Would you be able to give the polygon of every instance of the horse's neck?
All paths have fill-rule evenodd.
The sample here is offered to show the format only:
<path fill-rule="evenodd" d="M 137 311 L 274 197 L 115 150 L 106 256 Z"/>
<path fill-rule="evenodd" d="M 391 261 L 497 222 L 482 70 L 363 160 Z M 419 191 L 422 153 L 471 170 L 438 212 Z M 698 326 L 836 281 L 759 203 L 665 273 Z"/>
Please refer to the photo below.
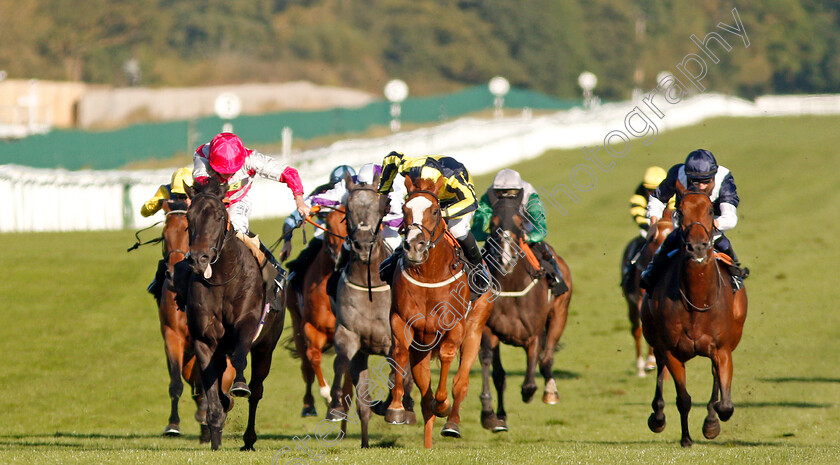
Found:
<path fill-rule="evenodd" d="M 387 251 L 384 240 L 380 237 L 375 241 L 368 263 L 366 263 L 359 259 L 354 253 L 348 265 L 346 275 L 352 280 L 357 283 L 368 284 L 368 272 L 370 269 L 370 285 L 375 286 L 385 283 L 379 279 L 379 266 L 386 257 Z"/>
<path fill-rule="evenodd" d="M 713 304 L 719 292 L 719 273 L 714 255 L 710 253 L 710 257 L 702 263 L 697 263 L 689 259 L 684 259 L 680 261 L 680 284 L 686 295 L 693 305 L 700 306 L 709 306 Z"/>

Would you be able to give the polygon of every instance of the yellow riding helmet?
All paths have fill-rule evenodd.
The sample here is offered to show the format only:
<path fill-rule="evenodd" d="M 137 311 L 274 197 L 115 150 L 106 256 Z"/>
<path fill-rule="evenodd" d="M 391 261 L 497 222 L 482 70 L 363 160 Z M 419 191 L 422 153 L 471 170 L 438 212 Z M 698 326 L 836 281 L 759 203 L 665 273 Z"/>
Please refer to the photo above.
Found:
<path fill-rule="evenodd" d="M 172 176 L 170 189 L 172 193 L 179 194 L 186 194 L 185 186 L 192 186 L 193 182 L 193 168 L 189 166 L 177 169 Z"/>
<path fill-rule="evenodd" d="M 650 166 L 646 171 L 644 175 L 643 182 L 643 186 L 647 189 L 656 189 L 662 181 L 666 178 L 667 174 L 665 170 L 658 166 Z"/>

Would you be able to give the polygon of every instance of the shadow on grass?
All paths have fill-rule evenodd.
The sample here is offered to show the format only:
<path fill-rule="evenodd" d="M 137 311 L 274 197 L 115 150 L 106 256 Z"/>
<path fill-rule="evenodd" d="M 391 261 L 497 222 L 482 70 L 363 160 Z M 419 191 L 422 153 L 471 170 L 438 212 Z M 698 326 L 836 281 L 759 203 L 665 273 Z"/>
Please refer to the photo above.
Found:
<path fill-rule="evenodd" d="M 758 378 L 759 381 L 768 382 L 777 382 L 782 383 L 791 382 L 814 383 L 840 383 L 840 378 L 833 378 L 815 377 L 811 378 L 799 377 L 782 377 L 778 378 Z"/>
<path fill-rule="evenodd" d="M 833 407 L 835 405 L 831 403 L 797 402 L 791 401 L 769 402 L 740 402 L 734 401 L 734 405 L 736 409 L 741 408 L 788 408 L 811 409 L 825 409 Z M 707 408 L 708 402 L 692 402 L 692 408 Z M 650 406 L 650 403 L 642 402 L 628 402 L 623 405 L 641 405 Z"/>

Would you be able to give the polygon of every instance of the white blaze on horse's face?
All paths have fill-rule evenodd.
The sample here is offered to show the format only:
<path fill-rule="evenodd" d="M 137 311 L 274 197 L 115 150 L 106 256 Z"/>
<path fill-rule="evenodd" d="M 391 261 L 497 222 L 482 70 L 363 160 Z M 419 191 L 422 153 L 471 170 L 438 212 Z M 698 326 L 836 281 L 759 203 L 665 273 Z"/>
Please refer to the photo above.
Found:
<path fill-rule="evenodd" d="M 422 224 L 422 220 L 427 209 L 432 206 L 432 201 L 425 197 L 421 196 L 417 196 L 407 202 L 405 205 L 411 212 L 413 223 L 418 224 Z M 422 233 L 422 229 L 418 228 L 413 228 L 408 231 L 406 238 L 406 241 L 410 243 Z"/>

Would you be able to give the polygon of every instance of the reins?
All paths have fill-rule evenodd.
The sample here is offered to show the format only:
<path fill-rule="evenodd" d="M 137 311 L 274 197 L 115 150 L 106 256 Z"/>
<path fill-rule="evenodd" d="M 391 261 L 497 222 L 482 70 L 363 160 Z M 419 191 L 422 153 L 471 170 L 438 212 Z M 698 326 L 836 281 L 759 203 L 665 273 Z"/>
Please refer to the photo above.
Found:
<path fill-rule="evenodd" d="M 206 197 L 216 201 L 222 204 L 222 210 L 224 214 L 226 228 L 224 233 L 218 242 L 216 246 L 210 248 L 215 251 L 215 256 L 208 266 L 212 266 L 218 261 L 222 254 L 222 251 L 227 242 L 229 237 L 233 236 L 230 224 L 230 217 L 227 211 L 227 207 L 224 201 L 213 194 L 203 192 L 193 196 L 193 203 L 197 198 Z M 202 275 L 199 275 L 202 281 L 211 286 L 222 286 L 228 284 L 239 275 L 244 267 L 243 261 L 239 261 L 239 266 L 236 273 L 229 279 L 221 283 L 212 283 Z"/>
<path fill-rule="evenodd" d="M 139 235 L 143 232 L 147 230 L 151 229 L 159 225 L 165 221 L 165 219 L 156 222 L 150 226 L 146 227 L 135 232 L 135 237 L 137 241 L 134 245 L 127 249 L 127 253 L 128 252 L 135 250 L 142 246 L 150 244 L 154 244 L 162 242 L 164 239 L 163 235 L 144 242 L 140 239 Z M 171 210 L 173 211 L 165 212 L 165 216 L 172 214 L 186 214 L 186 210 Z"/>
<path fill-rule="evenodd" d="M 683 258 L 679 263 L 688 258 L 684 249 L 688 241 L 688 234 L 692 227 L 699 225 L 703 230 L 712 249 L 712 262 L 717 273 L 717 278 L 715 282 L 716 291 L 713 303 L 705 307 L 700 307 L 694 304 L 690 301 L 683 288 L 682 271 L 682 265 L 681 263 L 680 278 L 678 285 L 681 297 L 686 304 L 692 309 L 699 312 L 705 312 L 715 307 L 719 301 L 721 292 L 723 278 L 715 256 L 714 249 L 713 226 L 710 230 L 703 223 L 695 221 L 684 226 L 684 228 L 680 228 L 680 236 L 682 240 Z M 708 194 L 701 192 L 692 192 L 685 193 L 684 198 L 690 195 L 703 195 L 709 198 Z M 684 216 L 679 209 L 674 213 L 678 215 L 681 220 Z"/>

